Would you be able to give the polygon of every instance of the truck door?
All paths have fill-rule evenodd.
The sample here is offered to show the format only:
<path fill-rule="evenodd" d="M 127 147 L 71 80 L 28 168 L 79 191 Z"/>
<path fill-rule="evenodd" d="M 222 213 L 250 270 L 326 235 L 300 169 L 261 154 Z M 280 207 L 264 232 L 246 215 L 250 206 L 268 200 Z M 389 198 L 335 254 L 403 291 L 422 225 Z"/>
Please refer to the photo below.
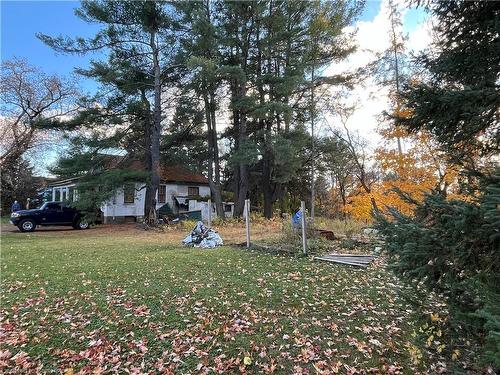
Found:
<path fill-rule="evenodd" d="M 60 221 L 61 219 L 61 223 L 66 223 L 64 224 L 72 223 L 76 212 L 74 209 L 63 204 L 62 207 L 62 211 Z"/>
<path fill-rule="evenodd" d="M 60 203 L 54 203 L 56 202 L 52 203 L 49 203 L 45 206 L 41 215 L 41 224 L 52 224 L 61 223 L 62 217 L 62 207 Z"/>

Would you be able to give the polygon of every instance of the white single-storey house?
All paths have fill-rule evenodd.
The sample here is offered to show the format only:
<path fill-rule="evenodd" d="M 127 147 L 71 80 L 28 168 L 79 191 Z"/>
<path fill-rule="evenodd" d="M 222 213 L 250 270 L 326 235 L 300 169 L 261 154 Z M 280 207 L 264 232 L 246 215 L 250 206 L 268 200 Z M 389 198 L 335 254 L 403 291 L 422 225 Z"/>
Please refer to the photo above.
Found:
<path fill-rule="evenodd" d="M 207 178 L 201 174 L 191 172 L 181 167 L 176 166 L 162 165 L 160 171 L 160 186 L 156 196 L 157 208 L 160 212 L 167 207 L 175 216 L 190 215 L 194 218 L 208 219 L 208 204 L 207 200 L 211 194 Z M 146 191 L 144 183 L 136 183 L 125 186 L 117 191 L 113 197 L 101 205 L 102 219 L 103 223 L 119 223 L 140 221 L 144 215 L 144 204 Z M 74 178 L 54 182 L 50 184 L 52 191 L 52 201 L 74 201 L 78 199 L 78 192 L 76 188 L 78 179 Z M 234 208 L 233 202 L 226 202 L 224 206 L 226 216 L 231 216 Z M 127 168 L 138 170 L 143 168 L 139 161 L 132 161 Z M 212 203 L 212 217 L 216 217 L 215 207 Z"/>

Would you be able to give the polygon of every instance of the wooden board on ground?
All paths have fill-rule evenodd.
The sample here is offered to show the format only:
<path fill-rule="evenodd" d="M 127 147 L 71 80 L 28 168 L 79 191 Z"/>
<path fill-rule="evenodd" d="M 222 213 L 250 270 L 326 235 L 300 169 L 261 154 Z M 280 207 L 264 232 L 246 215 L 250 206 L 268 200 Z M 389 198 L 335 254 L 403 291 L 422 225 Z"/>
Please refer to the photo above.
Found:
<path fill-rule="evenodd" d="M 350 265 L 354 266 L 367 267 L 376 257 L 372 255 L 345 254 L 330 253 L 320 257 L 316 257 L 313 259 L 319 260 L 336 263 Z"/>

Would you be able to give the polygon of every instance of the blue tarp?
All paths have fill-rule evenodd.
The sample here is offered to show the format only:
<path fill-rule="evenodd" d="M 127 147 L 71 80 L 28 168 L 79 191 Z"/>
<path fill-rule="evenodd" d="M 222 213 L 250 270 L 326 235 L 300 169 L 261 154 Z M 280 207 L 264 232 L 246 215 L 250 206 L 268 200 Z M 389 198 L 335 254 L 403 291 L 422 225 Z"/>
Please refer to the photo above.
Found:
<path fill-rule="evenodd" d="M 302 210 L 299 210 L 293 215 L 291 220 L 292 222 L 292 227 L 295 228 L 301 228 L 302 226 Z"/>

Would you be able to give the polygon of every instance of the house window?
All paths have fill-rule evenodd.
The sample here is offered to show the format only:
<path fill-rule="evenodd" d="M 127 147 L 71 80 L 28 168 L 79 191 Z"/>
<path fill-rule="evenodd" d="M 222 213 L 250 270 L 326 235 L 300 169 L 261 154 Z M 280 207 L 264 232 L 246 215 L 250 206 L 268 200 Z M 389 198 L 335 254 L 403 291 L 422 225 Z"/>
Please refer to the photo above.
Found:
<path fill-rule="evenodd" d="M 166 203 L 166 185 L 159 185 L 158 198 L 158 203 Z"/>
<path fill-rule="evenodd" d="M 133 184 L 128 184 L 124 186 L 124 204 L 133 203 L 134 203 L 135 197 L 135 188 Z"/>
<path fill-rule="evenodd" d="M 188 196 L 199 196 L 199 187 L 188 187 Z"/>

